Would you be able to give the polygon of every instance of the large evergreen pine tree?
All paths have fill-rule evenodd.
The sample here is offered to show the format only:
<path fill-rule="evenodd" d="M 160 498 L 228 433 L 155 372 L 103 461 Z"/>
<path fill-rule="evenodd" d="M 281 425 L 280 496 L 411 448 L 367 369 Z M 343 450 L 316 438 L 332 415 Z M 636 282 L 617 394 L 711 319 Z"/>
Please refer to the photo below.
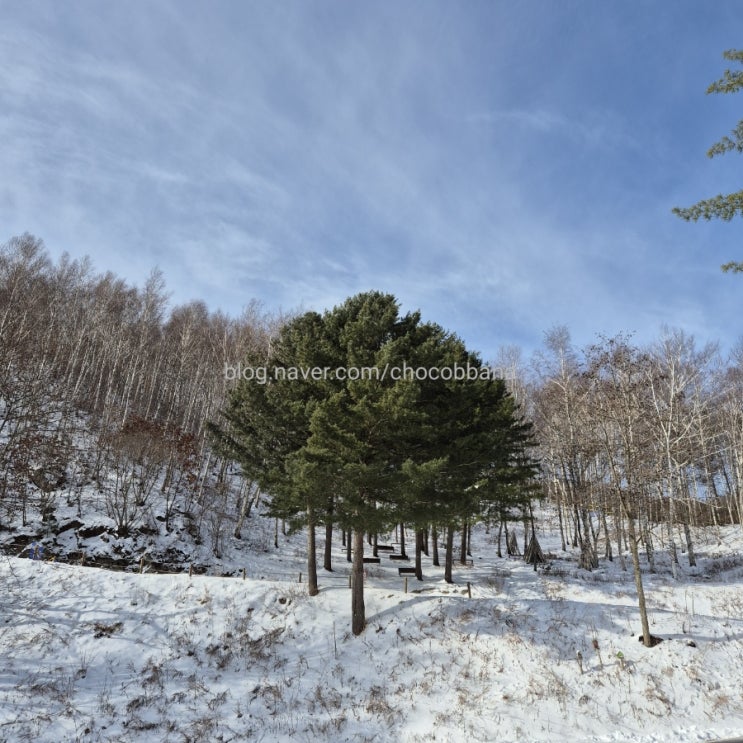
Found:
<path fill-rule="evenodd" d="M 420 579 L 420 550 L 422 530 L 432 523 L 447 527 L 447 580 L 451 580 L 451 537 L 455 524 L 476 519 L 493 500 L 513 497 L 533 471 L 525 453 L 529 434 L 528 427 L 518 421 L 514 404 L 502 381 L 479 372 L 476 379 L 457 379 L 430 371 L 468 367 L 483 373 L 482 363 L 459 339 L 433 324 L 421 324 L 418 312 L 400 316 L 398 303 L 393 296 L 371 291 L 352 298 L 321 316 L 310 312 L 287 323 L 263 363 L 269 368 L 265 385 L 243 379 L 231 393 L 222 424 L 210 428 L 220 449 L 240 462 L 244 471 L 272 496 L 271 513 L 307 526 L 309 591 L 317 593 L 314 534 L 318 512 L 332 502 L 332 517 L 344 531 L 353 532 L 352 601 L 352 632 L 359 635 L 365 627 L 363 580 L 364 534 L 376 534 L 404 521 L 417 530 L 417 572 Z M 276 375 L 273 368 L 329 368 L 330 375 Z M 406 367 L 423 374 L 392 374 Z"/>

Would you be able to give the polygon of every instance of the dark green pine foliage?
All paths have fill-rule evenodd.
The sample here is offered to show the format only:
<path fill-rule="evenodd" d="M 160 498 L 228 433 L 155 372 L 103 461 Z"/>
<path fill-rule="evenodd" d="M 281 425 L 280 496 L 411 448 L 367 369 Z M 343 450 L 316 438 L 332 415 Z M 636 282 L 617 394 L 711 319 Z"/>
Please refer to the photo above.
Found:
<path fill-rule="evenodd" d="M 672 212 L 686 221 L 710 220 L 714 218 L 729 221 L 737 215 L 743 216 L 743 190 L 727 194 L 719 194 L 713 197 L 701 200 L 690 207 L 673 209 Z M 732 137 L 726 136 L 711 146 L 707 153 L 710 158 L 732 151 L 743 153 L 743 120 L 731 131 Z M 743 70 L 728 70 L 724 72 L 723 77 L 709 86 L 706 93 L 738 93 L 743 87 Z M 722 53 L 725 59 L 743 64 L 743 50 L 732 49 Z M 721 267 L 724 272 L 743 272 L 743 262 L 731 261 Z"/>
<path fill-rule="evenodd" d="M 411 403 L 405 413 L 407 423 L 396 432 L 396 445 L 403 447 L 402 465 L 405 481 L 395 504 L 395 523 L 408 523 L 416 532 L 416 575 L 422 580 L 420 556 L 423 532 L 431 523 L 448 531 L 489 516 L 494 509 L 505 512 L 526 507 L 534 490 L 536 466 L 528 453 L 532 437 L 530 425 L 520 420 L 516 406 L 503 381 L 495 378 L 476 355 L 468 352 L 461 340 L 434 324 L 420 324 L 395 343 L 395 355 L 403 355 L 410 367 L 439 370 L 468 367 L 477 371 L 477 379 L 441 379 L 442 373 L 407 382 Z M 445 579 L 451 582 L 452 540 L 447 540 Z"/>
<path fill-rule="evenodd" d="M 540 492 L 537 478 L 538 466 L 531 453 L 535 444 L 531 423 L 524 421 L 512 396 L 506 392 L 503 380 L 494 380 L 490 383 L 497 389 L 496 396 L 500 397 L 500 404 L 491 411 L 492 417 L 490 423 L 492 427 L 491 454 L 475 489 L 479 504 L 478 510 L 483 520 L 490 522 L 521 520 L 531 513 L 530 506 L 533 498 Z"/>
<path fill-rule="evenodd" d="M 502 379 L 494 378 L 477 356 L 462 350 L 466 355 L 458 362 L 488 373 L 478 375 L 477 379 L 450 383 L 446 410 L 439 415 L 444 424 L 441 429 L 439 446 L 447 453 L 447 465 L 437 478 L 436 487 L 439 494 L 438 524 L 446 530 L 445 580 L 452 581 L 452 531 L 476 520 L 490 520 L 495 510 L 499 512 L 526 507 L 534 491 L 536 464 L 528 453 L 532 442 L 531 426 L 520 419 L 518 410 Z"/>
<path fill-rule="evenodd" d="M 400 520 L 414 528 L 416 532 L 416 576 L 422 580 L 421 557 L 422 531 L 431 524 L 444 527 L 453 525 L 473 513 L 474 501 L 468 491 L 474 481 L 473 476 L 477 468 L 469 465 L 470 453 L 465 453 L 467 446 L 466 437 L 471 430 L 473 416 L 470 394 L 472 381 L 439 378 L 443 369 L 454 369 L 455 364 L 464 369 L 470 357 L 460 339 L 435 325 L 421 326 L 416 345 L 408 352 L 416 368 L 437 369 L 440 375 L 416 381 L 417 393 L 417 430 L 415 440 L 411 442 L 411 458 L 407 465 L 409 476 L 409 486 L 400 504 Z"/>
<path fill-rule="evenodd" d="M 297 474 L 296 454 L 305 444 L 309 435 L 309 424 L 314 408 L 331 393 L 332 380 L 305 378 L 306 370 L 328 366 L 333 363 L 329 347 L 325 340 L 322 316 L 311 312 L 295 318 L 285 325 L 265 357 L 248 357 L 244 362 L 246 366 L 260 367 L 267 370 L 266 382 L 262 384 L 253 379 L 241 379 L 231 392 L 220 424 L 210 424 L 208 429 L 218 450 L 238 462 L 246 476 L 256 481 L 262 490 L 271 496 L 270 515 L 287 520 L 293 528 L 308 526 L 308 590 L 311 596 L 318 592 L 314 538 L 318 515 L 327 506 L 327 498 L 321 499 L 316 489 L 308 488 Z"/>

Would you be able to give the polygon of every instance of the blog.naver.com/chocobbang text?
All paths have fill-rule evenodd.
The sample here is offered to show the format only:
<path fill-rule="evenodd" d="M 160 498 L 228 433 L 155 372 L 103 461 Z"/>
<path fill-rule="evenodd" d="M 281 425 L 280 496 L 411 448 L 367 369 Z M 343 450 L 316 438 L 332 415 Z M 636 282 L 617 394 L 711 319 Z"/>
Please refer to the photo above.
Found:
<path fill-rule="evenodd" d="M 367 366 L 362 367 L 278 366 L 257 366 L 224 363 L 224 380 L 229 381 L 244 380 L 264 384 L 270 381 L 284 381 L 299 382 L 333 380 L 343 381 L 372 380 L 382 381 L 415 380 L 469 381 L 495 379 L 499 376 L 492 367 L 455 363 L 451 366 L 435 367 L 410 366 L 405 363 L 401 365 Z"/>

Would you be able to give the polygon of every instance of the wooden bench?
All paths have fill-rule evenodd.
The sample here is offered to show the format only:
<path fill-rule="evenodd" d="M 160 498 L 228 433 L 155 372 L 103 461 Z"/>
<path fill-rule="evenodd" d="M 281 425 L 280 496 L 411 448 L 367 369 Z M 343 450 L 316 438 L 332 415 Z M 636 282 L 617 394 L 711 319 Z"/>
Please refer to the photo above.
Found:
<path fill-rule="evenodd" d="M 399 575 L 403 576 L 404 575 L 415 575 L 417 570 L 413 567 L 409 567 L 405 566 L 407 567 L 402 567 L 398 568 L 399 574 Z"/>
<path fill-rule="evenodd" d="M 392 560 L 403 560 L 407 561 L 410 559 L 407 555 L 391 554 L 390 553 L 389 558 Z"/>
<path fill-rule="evenodd" d="M 379 545 L 379 543 L 376 547 L 377 551 L 381 551 L 394 552 L 394 547 L 390 545 Z"/>
<path fill-rule="evenodd" d="M 363 559 L 363 563 L 366 564 L 378 564 L 382 561 L 379 557 L 375 557 L 371 556 L 372 557 L 364 557 Z"/>

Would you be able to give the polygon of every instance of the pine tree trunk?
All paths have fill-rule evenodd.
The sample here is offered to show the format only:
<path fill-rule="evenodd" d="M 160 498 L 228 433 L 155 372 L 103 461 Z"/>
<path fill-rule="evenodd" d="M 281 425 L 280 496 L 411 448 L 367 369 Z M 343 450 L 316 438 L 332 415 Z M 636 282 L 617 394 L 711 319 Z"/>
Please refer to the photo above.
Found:
<path fill-rule="evenodd" d="M 346 556 L 347 562 L 352 563 L 352 533 L 350 529 L 349 529 L 346 535 Z"/>
<path fill-rule="evenodd" d="M 438 544 L 438 532 L 436 526 L 432 526 L 432 550 L 433 554 L 432 561 L 434 566 L 440 566 Z"/>
<path fill-rule="evenodd" d="M 307 512 L 308 525 L 307 526 L 307 537 L 308 541 L 307 546 L 308 552 L 307 556 L 308 586 L 308 594 L 313 597 L 319 593 L 317 575 L 316 551 L 315 524 L 315 520 L 314 509 L 308 505 Z"/>
<path fill-rule="evenodd" d="M 405 537 L 405 528 L 403 523 L 399 524 L 400 536 L 400 553 L 402 556 L 406 556 Z"/>
<path fill-rule="evenodd" d="M 462 525 L 461 534 L 460 561 L 460 565 L 466 565 L 467 561 L 467 523 L 465 520 Z"/>
<path fill-rule="evenodd" d="M 419 529 L 415 533 L 416 538 L 415 553 L 415 573 L 416 577 L 419 581 L 423 581 L 422 568 L 422 557 L 421 559 L 424 538 L 423 531 Z"/>
<path fill-rule="evenodd" d="M 365 612 L 363 578 L 364 534 L 363 530 L 357 530 L 353 532 L 353 555 L 352 578 L 352 634 L 357 635 L 362 633 L 365 627 Z"/>
<path fill-rule="evenodd" d="M 325 526 L 325 534 L 324 557 L 323 564 L 324 570 L 332 572 L 332 547 L 333 525 L 332 521 L 329 518 Z"/>
<path fill-rule="evenodd" d="M 444 578 L 446 583 L 453 583 L 452 573 L 453 561 L 453 552 L 454 530 L 453 525 L 448 525 L 447 528 L 445 555 L 445 571 Z"/>

